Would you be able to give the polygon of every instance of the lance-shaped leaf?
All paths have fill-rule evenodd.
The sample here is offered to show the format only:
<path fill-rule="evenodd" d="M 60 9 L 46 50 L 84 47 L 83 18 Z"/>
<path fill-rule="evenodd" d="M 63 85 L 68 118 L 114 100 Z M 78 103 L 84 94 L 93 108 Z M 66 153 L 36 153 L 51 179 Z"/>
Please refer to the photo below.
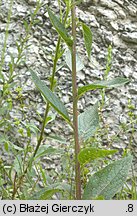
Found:
<path fill-rule="evenodd" d="M 35 160 L 43 156 L 48 155 L 54 155 L 62 152 L 61 151 L 61 150 L 51 147 L 53 146 L 41 145 L 43 146 L 39 146 L 41 147 L 39 148 L 37 153 L 34 159 Z"/>
<path fill-rule="evenodd" d="M 54 188 L 56 189 L 50 189 L 47 187 L 48 188 L 44 189 L 41 190 L 36 193 L 34 193 L 36 194 L 28 198 L 31 200 L 47 200 L 51 199 L 52 196 L 57 193 L 62 192 L 62 190 L 58 189 Z"/>
<path fill-rule="evenodd" d="M 52 184 L 40 190 L 33 194 L 34 195 L 28 198 L 31 200 L 46 200 L 51 198 L 54 194 L 59 193 L 66 192 L 70 193 L 70 189 L 71 189 L 70 185 L 69 185 L 65 183 L 54 183 L 56 184 Z"/>
<path fill-rule="evenodd" d="M 90 29 L 86 24 L 82 23 L 83 34 L 85 45 L 89 60 L 90 60 L 91 54 L 92 40 L 92 33 Z"/>
<path fill-rule="evenodd" d="M 83 165 L 84 163 L 84 165 L 92 161 L 93 160 L 100 158 L 107 157 L 105 156 L 111 155 L 117 152 L 117 150 L 112 150 L 102 149 L 90 147 L 89 148 L 85 148 L 81 150 L 78 156 L 78 159 L 81 165 Z"/>
<path fill-rule="evenodd" d="M 49 16 L 51 22 L 58 33 L 61 37 L 66 43 L 68 46 L 72 47 L 73 43 L 73 41 L 70 37 L 66 29 L 62 23 L 60 21 L 48 7 L 47 8 L 47 9 Z"/>
<path fill-rule="evenodd" d="M 78 116 L 78 129 L 80 138 L 84 141 L 85 141 L 91 137 L 92 136 L 93 136 L 99 124 L 98 108 L 98 104 L 96 102 L 96 104 L 88 109 L 84 112 Z"/>
<path fill-rule="evenodd" d="M 90 84 L 84 86 L 79 88 L 78 91 L 78 95 L 79 97 L 85 93 L 86 92 L 92 90 L 104 88 L 116 88 L 129 82 L 129 79 L 127 79 L 122 77 L 118 77 L 116 78 L 115 78 L 111 80 L 106 80 L 98 82 L 97 82 Z"/>
<path fill-rule="evenodd" d="M 46 86 L 44 82 L 41 81 L 34 71 L 31 71 L 32 78 L 36 86 L 40 91 L 45 98 L 56 111 L 65 119 L 70 122 L 70 121 L 67 110 L 66 109 L 64 105 L 54 93 Z"/>
<path fill-rule="evenodd" d="M 65 54 L 65 60 L 67 65 L 72 72 L 72 55 L 70 50 L 68 49 Z M 76 70 L 77 72 L 83 69 L 84 67 L 84 65 L 77 52 L 76 57 Z"/>
<path fill-rule="evenodd" d="M 67 143 L 66 139 L 58 136 L 56 136 L 49 135 L 45 137 L 48 139 L 53 140 L 57 142 L 58 143 L 67 144 Z"/>
<path fill-rule="evenodd" d="M 92 175 L 89 179 L 89 181 L 86 186 L 84 191 L 83 198 L 84 199 L 96 199 L 96 197 L 103 196 L 105 200 L 107 200 L 112 199 L 115 194 L 120 190 L 126 180 L 127 176 L 128 176 L 128 172 L 131 166 L 132 161 L 132 157 L 131 155 L 127 155 L 129 156 L 123 158 L 123 159 L 116 161 L 111 164 L 110 164 L 96 173 Z"/>

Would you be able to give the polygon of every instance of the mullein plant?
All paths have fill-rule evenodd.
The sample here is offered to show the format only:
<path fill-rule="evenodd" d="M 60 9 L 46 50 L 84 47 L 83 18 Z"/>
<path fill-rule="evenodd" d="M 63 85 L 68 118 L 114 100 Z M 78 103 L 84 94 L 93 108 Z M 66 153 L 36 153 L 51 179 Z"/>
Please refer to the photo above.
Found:
<path fill-rule="evenodd" d="M 78 102 L 79 98 L 83 96 L 86 92 L 91 91 L 98 89 L 102 89 L 102 104 L 104 104 L 104 90 L 107 88 L 116 88 L 129 82 L 129 80 L 122 77 L 117 77 L 111 80 L 107 80 L 106 77 L 109 71 L 109 64 L 107 67 L 105 74 L 104 80 L 97 82 L 91 83 L 82 87 L 78 87 L 77 82 L 77 71 L 83 69 L 83 65 L 80 61 L 80 57 L 77 53 L 77 48 L 76 44 L 77 36 L 77 26 L 81 26 L 82 28 L 83 35 L 85 46 L 89 60 L 90 60 L 91 56 L 92 38 L 92 33 L 89 27 L 85 23 L 79 22 L 76 16 L 76 5 L 80 2 L 73 0 L 64 0 L 62 3 L 65 3 L 66 9 L 66 14 L 71 14 L 71 23 L 72 33 L 71 35 L 66 27 L 66 16 L 62 15 L 59 19 L 49 7 L 47 6 L 48 15 L 51 22 L 58 35 L 58 39 L 55 58 L 54 57 L 53 71 L 50 83 L 50 88 L 42 81 L 40 79 L 34 71 L 31 71 L 32 80 L 43 96 L 47 100 L 45 114 L 41 131 L 36 148 L 32 157 L 32 161 L 33 161 L 42 143 L 43 138 L 44 134 L 44 129 L 48 121 L 48 114 L 51 107 L 58 113 L 71 128 L 73 132 L 74 143 L 75 173 L 75 192 L 74 199 L 80 200 L 81 199 L 112 199 L 122 186 L 127 178 L 128 172 L 131 166 L 132 162 L 132 156 L 129 154 L 127 154 L 119 160 L 117 160 L 109 164 L 105 167 L 99 170 L 93 174 L 88 174 L 88 178 L 84 185 L 82 183 L 82 174 L 87 165 L 87 164 L 91 164 L 100 158 L 104 158 L 117 152 L 114 148 L 113 150 L 93 147 L 87 147 L 84 145 L 95 133 L 99 125 L 98 102 L 84 111 L 80 114 L 78 114 Z M 60 52 L 60 44 L 64 44 L 67 46 L 66 59 L 66 63 L 69 68 L 71 72 L 72 80 L 73 113 L 72 117 L 68 114 L 69 112 L 64 105 L 58 96 L 54 92 L 55 87 L 54 83 L 56 70 L 57 61 L 61 55 Z M 61 1 L 58 2 L 61 7 Z"/>

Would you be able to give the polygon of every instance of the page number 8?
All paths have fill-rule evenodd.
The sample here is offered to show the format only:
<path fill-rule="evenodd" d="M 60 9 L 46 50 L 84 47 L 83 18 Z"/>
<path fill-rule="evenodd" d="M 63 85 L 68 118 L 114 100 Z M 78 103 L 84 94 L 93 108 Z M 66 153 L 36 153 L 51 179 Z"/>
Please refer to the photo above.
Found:
<path fill-rule="evenodd" d="M 133 204 L 128 204 L 128 208 L 127 212 L 133 212 Z"/>

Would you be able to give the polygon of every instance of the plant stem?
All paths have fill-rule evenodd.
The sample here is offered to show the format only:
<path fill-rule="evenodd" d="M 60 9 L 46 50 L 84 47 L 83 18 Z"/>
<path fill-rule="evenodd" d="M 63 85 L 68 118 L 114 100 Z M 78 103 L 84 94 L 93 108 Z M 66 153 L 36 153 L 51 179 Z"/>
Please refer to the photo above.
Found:
<path fill-rule="evenodd" d="M 46 123 L 49 110 L 49 106 L 50 107 L 48 102 L 46 108 L 44 118 L 42 125 L 42 128 L 40 133 L 40 137 L 39 137 L 37 145 L 34 152 L 33 157 L 34 158 L 37 153 L 38 150 L 41 144 L 43 137 L 45 126 Z"/>
<path fill-rule="evenodd" d="M 13 192 L 12 198 L 14 199 L 15 196 L 22 183 L 23 180 L 28 171 L 28 170 L 32 163 L 35 156 L 36 155 L 39 148 L 43 139 L 43 136 L 45 127 L 47 120 L 48 115 L 50 107 L 50 105 L 51 104 L 47 103 L 45 112 L 44 119 L 42 125 L 42 127 L 39 139 L 38 138 L 38 142 L 33 154 L 27 166 L 24 171 L 23 175 L 19 178 L 19 181 L 17 186 Z M 52 75 L 50 85 L 51 92 L 52 91 L 54 90 L 54 81 L 57 64 L 58 58 L 58 54 L 60 47 L 61 39 L 59 36 L 57 44 L 56 49 L 54 60 Z"/>
<path fill-rule="evenodd" d="M 72 34 L 73 38 L 72 55 L 72 82 L 73 100 L 73 124 L 74 132 L 75 150 L 75 175 L 76 193 L 76 199 L 79 200 L 81 199 L 81 188 L 80 171 L 80 165 L 78 161 L 78 154 L 80 150 L 80 146 L 78 136 L 78 117 L 77 100 L 77 86 L 76 69 L 76 15 L 75 0 L 72 0 L 72 7 L 71 11 L 72 19 Z"/>
<path fill-rule="evenodd" d="M 33 155 L 33 159 L 34 158 L 41 144 L 43 138 L 44 130 L 46 124 L 49 111 L 50 107 L 49 103 L 48 102 L 46 108 L 43 122 L 41 131 L 39 139 Z M 56 48 L 56 52 L 55 54 L 53 68 L 51 80 L 50 87 L 51 91 L 55 90 L 54 89 L 54 81 L 56 69 L 58 58 L 58 54 L 60 46 L 61 40 L 60 36 L 59 36 Z"/>

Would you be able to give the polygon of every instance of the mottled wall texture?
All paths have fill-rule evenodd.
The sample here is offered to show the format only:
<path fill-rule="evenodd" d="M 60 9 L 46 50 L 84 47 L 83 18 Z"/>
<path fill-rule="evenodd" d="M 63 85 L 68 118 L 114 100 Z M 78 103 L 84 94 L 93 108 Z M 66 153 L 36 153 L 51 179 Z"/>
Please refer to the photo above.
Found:
<path fill-rule="evenodd" d="M 78 31 L 78 41 L 77 39 L 78 51 L 85 66 L 85 67 L 82 71 L 78 72 L 78 84 L 81 85 L 90 83 L 102 79 L 106 66 L 107 48 L 111 43 L 113 50 L 112 65 L 111 70 L 108 76 L 108 79 L 119 76 L 122 76 L 130 79 L 130 83 L 123 87 L 119 87 L 118 89 L 106 91 L 106 104 L 103 111 L 105 122 L 109 129 L 109 137 L 117 134 L 118 140 L 113 142 L 114 147 L 121 148 L 125 148 L 129 143 L 132 127 L 128 114 L 129 110 L 128 106 L 129 100 L 133 107 L 132 111 L 134 114 L 134 129 L 132 146 L 134 150 L 134 155 L 137 159 L 137 126 L 135 123 L 135 119 L 137 116 L 137 0 L 84 0 L 77 8 L 77 15 L 79 19 L 89 25 L 93 33 L 93 41 L 91 62 L 89 62 L 85 54 L 85 49 L 83 45 L 82 33 Z M 53 1 L 43 0 L 45 4 L 40 10 L 37 17 L 39 23 L 32 29 L 31 38 L 29 42 L 31 45 L 26 52 L 26 57 L 25 62 L 14 72 L 18 73 L 18 81 L 20 86 L 22 86 L 26 105 L 27 106 L 26 113 L 29 119 L 33 118 L 37 125 L 40 123 L 36 120 L 35 110 L 37 109 L 41 115 L 44 109 L 42 99 L 34 87 L 31 80 L 29 69 L 30 67 L 38 73 L 42 80 L 46 80 L 51 72 L 52 65 L 51 56 L 57 41 L 57 35 L 50 22 L 48 16 L 46 9 L 46 4 L 47 2 L 57 15 L 58 11 L 57 0 Z M 10 60 L 10 53 L 16 58 L 17 52 L 16 41 L 19 41 L 19 36 L 24 34 L 23 20 L 28 18 L 30 14 L 34 9 L 36 4 L 36 0 L 14 0 L 11 21 L 9 28 L 9 35 L 5 60 L 4 72 L 8 72 L 8 63 Z M 56 89 L 56 93 L 60 96 L 67 107 L 71 107 L 71 77 L 68 68 L 65 66 L 56 73 L 59 85 Z M 0 50 L 2 49 L 3 45 L 7 16 L 10 0 L 1 0 L 0 23 Z M 95 103 L 97 99 L 100 100 L 99 92 L 92 93 L 90 92 L 79 101 L 79 111 L 82 112 L 84 108 Z M 57 125 L 51 125 L 51 128 L 47 129 L 47 133 L 51 132 L 56 133 L 62 128 L 62 123 L 59 118 Z M 21 118 L 21 112 L 17 112 L 18 104 L 15 104 L 16 111 L 11 111 L 11 118 L 16 115 Z M 124 133 L 119 130 L 120 125 L 128 125 L 128 131 Z M 63 126 L 62 133 L 69 134 L 69 130 L 67 131 Z M 102 141 L 103 143 L 107 142 L 103 136 Z M 37 102 L 35 106 L 33 104 Z"/>

